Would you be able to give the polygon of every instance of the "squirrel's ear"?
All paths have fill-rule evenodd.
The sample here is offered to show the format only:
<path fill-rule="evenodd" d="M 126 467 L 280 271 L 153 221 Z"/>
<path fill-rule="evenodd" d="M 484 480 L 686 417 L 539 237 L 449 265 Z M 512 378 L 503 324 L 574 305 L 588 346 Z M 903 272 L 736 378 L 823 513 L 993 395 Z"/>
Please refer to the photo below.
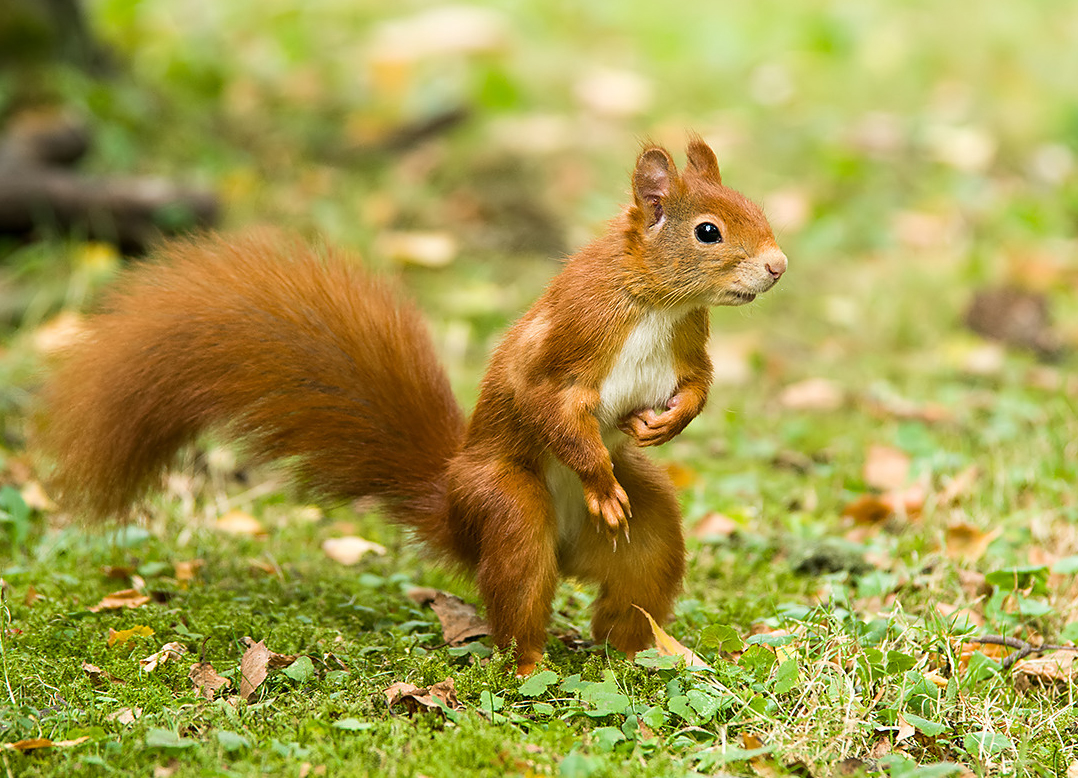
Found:
<path fill-rule="evenodd" d="M 637 207 L 649 216 L 648 225 L 651 226 L 661 221 L 664 215 L 662 200 L 669 195 L 673 179 L 677 174 L 675 165 L 670 155 L 660 147 L 651 147 L 644 150 L 638 158 L 632 179 L 633 192 Z"/>
<path fill-rule="evenodd" d="M 711 148 L 698 136 L 693 136 L 690 140 L 687 151 L 688 168 L 700 177 L 713 183 L 721 185 L 721 176 L 716 156 Z"/>

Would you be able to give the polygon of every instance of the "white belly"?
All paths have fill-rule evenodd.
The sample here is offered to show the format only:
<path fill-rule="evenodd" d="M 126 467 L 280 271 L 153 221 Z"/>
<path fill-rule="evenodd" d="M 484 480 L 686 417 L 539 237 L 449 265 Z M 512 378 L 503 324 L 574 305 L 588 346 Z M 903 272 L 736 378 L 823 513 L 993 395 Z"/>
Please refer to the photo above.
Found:
<path fill-rule="evenodd" d="M 596 415 L 604 431 L 614 427 L 621 418 L 634 410 L 662 406 L 676 392 L 677 380 L 672 347 L 674 327 L 685 314 L 652 311 L 630 332 L 615 362 L 600 389 L 600 404 Z"/>
<path fill-rule="evenodd" d="M 625 415 L 637 409 L 661 407 L 672 397 L 678 387 L 672 347 L 674 326 L 684 317 L 685 311 L 676 313 L 652 311 L 630 332 L 611 370 L 600 387 L 600 403 L 596 413 L 605 446 L 611 451 L 627 442 L 627 437 L 615 426 Z M 554 457 L 547 464 L 545 478 L 553 500 L 553 508 L 558 522 L 559 544 L 571 543 L 588 519 L 578 475 Z"/>

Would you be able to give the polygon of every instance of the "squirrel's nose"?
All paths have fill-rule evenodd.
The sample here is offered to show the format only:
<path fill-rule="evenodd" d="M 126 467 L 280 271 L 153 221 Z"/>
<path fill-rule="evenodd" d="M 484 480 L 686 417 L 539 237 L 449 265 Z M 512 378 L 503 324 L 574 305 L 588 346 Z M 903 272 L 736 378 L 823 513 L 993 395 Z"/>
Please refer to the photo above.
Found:
<path fill-rule="evenodd" d="M 777 281 L 785 272 L 787 268 L 787 258 L 780 250 L 765 256 L 764 261 L 765 267 L 771 276 Z"/>

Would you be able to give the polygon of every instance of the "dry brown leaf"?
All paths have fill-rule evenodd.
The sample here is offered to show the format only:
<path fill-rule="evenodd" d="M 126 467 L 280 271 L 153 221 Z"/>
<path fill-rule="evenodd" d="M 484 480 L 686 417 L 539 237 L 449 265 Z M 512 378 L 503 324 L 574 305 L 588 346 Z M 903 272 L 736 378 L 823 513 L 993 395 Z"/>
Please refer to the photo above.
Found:
<path fill-rule="evenodd" d="M 980 475 L 980 469 L 975 465 L 970 465 L 951 478 L 936 495 L 936 504 L 942 506 L 950 506 L 970 494 Z"/>
<path fill-rule="evenodd" d="M 15 750 L 23 752 L 49 747 L 72 747 L 81 744 L 90 740 L 90 736 L 84 736 L 79 738 L 71 740 L 55 741 L 45 738 L 35 738 L 23 740 L 12 743 L 3 744 L 3 748 L 7 750 Z"/>
<path fill-rule="evenodd" d="M 463 707 L 457 700 L 454 681 L 451 676 L 446 679 L 427 688 L 420 688 L 408 683 L 400 682 L 394 684 L 384 690 L 388 706 L 391 708 L 398 704 L 404 704 L 410 714 L 422 709 L 431 710 L 441 710 L 443 705 L 447 708 L 459 711 Z"/>
<path fill-rule="evenodd" d="M 219 675 L 211 663 L 205 662 L 199 662 L 192 665 L 189 672 L 189 677 L 195 689 L 207 700 L 212 700 L 218 690 L 231 684 L 230 680 Z"/>
<path fill-rule="evenodd" d="M 142 625 L 137 625 L 134 627 L 123 630 L 116 630 L 109 628 L 107 640 L 107 646 L 111 648 L 117 645 L 122 645 L 126 643 L 134 637 L 148 637 L 154 635 L 154 630 L 148 626 Z"/>
<path fill-rule="evenodd" d="M 897 719 L 898 729 L 894 742 L 899 743 L 912 737 L 916 734 L 916 728 L 911 724 L 900 714 Z"/>
<path fill-rule="evenodd" d="M 106 578 L 123 580 L 131 577 L 135 572 L 135 567 L 128 565 L 113 565 L 102 568 L 102 572 Z"/>
<path fill-rule="evenodd" d="M 267 561 L 259 560 L 254 558 L 250 558 L 246 561 L 251 570 L 261 572 L 274 577 L 281 577 L 281 570 L 275 565 Z"/>
<path fill-rule="evenodd" d="M 784 388 L 779 397 L 779 402 L 782 407 L 788 410 L 832 411 L 841 407 L 845 401 L 845 391 L 837 384 L 829 379 L 821 378 L 811 378 L 789 385 Z"/>
<path fill-rule="evenodd" d="M 31 480 L 24 485 L 20 491 L 20 494 L 24 502 L 29 508 L 43 512 L 53 512 L 57 510 L 57 504 L 48 496 L 40 482 L 35 480 Z"/>
<path fill-rule="evenodd" d="M 383 232 L 377 243 L 377 252 L 396 262 L 430 268 L 443 268 L 452 263 L 460 250 L 456 239 L 451 233 L 431 231 L 425 232 L 415 231 L 413 232 Z"/>
<path fill-rule="evenodd" d="M 173 566 L 175 579 L 183 585 L 188 583 L 195 578 L 196 574 L 204 565 L 204 560 L 200 559 L 195 559 L 191 560 L 174 562 Z"/>
<path fill-rule="evenodd" d="M 728 537 L 740 529 L 740 525 L 733 519 L 719 512 L 709 512 L 691 530 L 690 535 L 699 539 L 713 537 Z"/>
<path fill-rule="evenodd" d="M 980 559 L 985 553 L 991 542 L 1002 533 L 1002 527 L 997 527 L 987 532 L 967 522 L 956 522 L 947 527 L 945 538 L 946 546 L 946 555 L 950 558 L 970 562 Z"/>
<path fill-rule="evenodd" d="M 638 606 L 634 605 L 646 618 L 652 631 L 658 652 L 662 656 L 679 656 L 685 659 L 687 667 L 709 668 L 708 664 L 691 650 L 683 645 L 663 630 L 646 610 Z"/>
<path fill-rule="evenodd" d="M 83 320 L 77 313 L 67 311 L 59 314 L 38 328 L 32 335 L 32 341 L 34 349 L 43 355 L 50 355 L 61 351 L 75 344 L 81 337 L 84 331 Z"/>
<path fill-rule="evenodd" d="M 1078 652 L 1071 650 L 1059 650 L 1037 658 L 1020 660 L 1014 667 L 1014 672 L 1024 675 L 1045 685 L 1053 683 L 1069 683 L 1074 677 L 1078 669 L 1076 662 Z"/>
<path fill-rule="evenodd" d="M 262 524 L 252 515 L 243 511 L 235 509 L 227 512 L 221 516 L 215 521 L 214 528 L 219 531 L 235 535 L 245 535 L 255 537 L 265 537 L 267 533 Z"/>
<path fill-rule="evenodd" d="M 893 515 L 894 511 L 890 503 L 886 502 L 878 495 L 863 495 L 844 507 L 842 515 L 850 518 L 860 525 L 880 525 Z"/>
<path fill-rule="evenodd" d="M 911 462 L 910 457 L 902 451 L 892 447 L 874 444 L 869 447 L 863 470 L 863 477 L 866 484 L 871 487 L 883 491 L 901 490 L 907 483 L 909 477 Z"/>
<path fill-rule="evenodd" d="M 357 536 L 347 536 L 327 539 L 322 544 L 322 551 L 331 559 L 345 565 L 355 565 L 366 553 L 373 553 L 377 555 L 384 555 L 387 551 L 384 546 Z"/>
<path fill-rule="evenodd" d="M 127 725 L 132 723 L 142 716 L 142 707 L 130 707 L 118 710 L 111 713 L 106 716 L 106 720 L 112 720 L 122 724 Z"/>
<path fill-rule="evenodd" d="M 241 660 L 240 670 L 241 674 L 239 689 L 239 696 L 246 701 L 250 702 L 259 686 L 263 683 L 268 674 L 269 650 L 262 641 L 255 642 L 249 637 L 244 639 L 248 646 Z"/>
<path fill-rule="evenodd" d="M 117 591 L 105 596 L 97 605 L 91 606 L 88 610 L 95 613 L 104 610 L 108 610 L 126 608 L 137 608 L 151 601 L 151 597 L 142 594 L 136 589 L 133 588 Z"/>
<path fill-rule="evenodd" d="M 439 590 L 429 587 L 413 587 L 408 590 L 406 594 L 411 600 L 419 605 L 424 606 L 429 605 L 439 595 Z"/>
<path fill-rule="evenodd" d="M 430 606 L 437 616 L 442 626 L 444 640 L 451 646 L 460 645 L 470 640 L 490 634 L 490 627 L 484 620 L 478 617 L 475 606 L 467 603 L 457 596 L 438 591 Z"/>
<path fill-rule="evenodd" d="M 28 607 L 32 607 L 37 602 L 45 598 L 44 596 L 37 592 L 35 586 L 30 585 L 23 600 L 24 604 Z"/>
<path fill-rule="evenodd" d="M 123 679 L 111 674 L 92 664 L 84 661 L 81 667 L 94 685 L 99 685 L 106 681 L 122 685 L 126 683 Z"/>
<path fill-rule="evenodd" d="M 144 658 L 139 660 L 140 668 L 147 673 L 151 673 L 155 671 L 157 667 L 169 661 L 178 660 L 187 650 L 186 646 L 178 642 L 169 642 L 162 646 L 160 650 Z"/>

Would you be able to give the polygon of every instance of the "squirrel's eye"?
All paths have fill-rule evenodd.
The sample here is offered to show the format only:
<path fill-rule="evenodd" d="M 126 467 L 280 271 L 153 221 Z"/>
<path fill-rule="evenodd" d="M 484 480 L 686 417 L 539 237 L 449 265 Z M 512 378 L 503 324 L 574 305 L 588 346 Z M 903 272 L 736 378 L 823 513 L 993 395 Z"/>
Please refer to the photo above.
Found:
<path fill-rule="evenodd" d="M 716 243 L 722 241 L 722 236 L 718 227 L 714 224 L 710 222 L 702 222 L 695 227 L 695 235 L 697 240 L 703 243 Z"/>

